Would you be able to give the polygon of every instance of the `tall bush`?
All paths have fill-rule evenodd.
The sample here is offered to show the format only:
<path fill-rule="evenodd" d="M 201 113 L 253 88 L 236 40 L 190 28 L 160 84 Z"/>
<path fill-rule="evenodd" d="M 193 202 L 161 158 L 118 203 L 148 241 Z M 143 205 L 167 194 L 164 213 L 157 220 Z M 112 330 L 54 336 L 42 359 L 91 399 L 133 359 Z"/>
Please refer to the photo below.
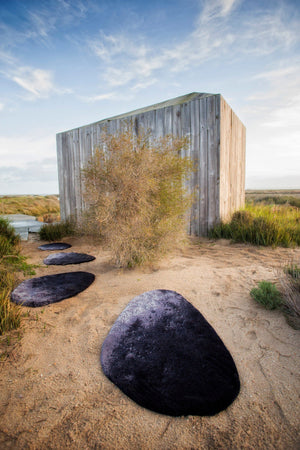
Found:
<path fill-rule="evenodd" d="M 191 195 L 187 193 L 184 187 L 184 179 L 191 174 L 192 164 L 190 160 L 179 155 L 187 147 L 187 140 L 183 138 L 174 138 L 170 136 L 154 140 L 148 132 L 141 131 L 137 137 L 130 125 L 115 134 L 103 134 L 100 147 L 96 151 L 83 171 L 84 189 L 84 195 L 87 206 L 87 213 L 85 217 L 84 228 L 99 234 L 113 253 L 116 264 L 123 267 L 132 267 L 156 259 L 174 245 L 184 233 L 186 224 L 186 212 L 189 208 L 191 203 Z"/>

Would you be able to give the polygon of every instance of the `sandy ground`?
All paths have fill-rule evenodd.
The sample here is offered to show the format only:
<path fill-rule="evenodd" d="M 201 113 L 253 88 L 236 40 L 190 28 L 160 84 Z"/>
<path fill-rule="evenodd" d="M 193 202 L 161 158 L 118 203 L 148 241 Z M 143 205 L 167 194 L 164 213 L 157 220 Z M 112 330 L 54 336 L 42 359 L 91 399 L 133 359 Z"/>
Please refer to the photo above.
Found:
<path fill-rule="evenodd" d="M 281 312 L 265 310 L 251 299 L 249 291 L 260 279 L 275 280 L 275 269 L 292 259 L 300 261 L 300 249 L 271 249 L 203 240 L 169 256 L 152 269 L 127 271 L 120 271 L 109 263 L 109 254 L 87 240 L 73 238 L 68 241 L 73 245 L 72 251 L 87 252 L 97 257 L 95 261 L 79 265 L 39 267 L 36 275 L 43 275 L 67 271 L 86 270 L 96 274 L 96 280 L 85 292 L 56 304 L 34 309 L 25 308 L 29 313 L 20 341 L 6 359 L 0 363 L 0 448 L 27 449 L 220 449 L 300 449 L 299 435 L 300 413 L 299 393 L 300 389 L 299 375 L 300 361 L 299 341 L 300 333 L 289 326 Z M 174 418 L 154 413 L 139 406 L 129 399 L 103 375 L 99 360 L 101 345 L 115 319 L 131 299 L 145 291 L 158 288 L 176 290 L 197 307 L 215 329 L 231 353 L 236 363 L 241 378 L 241 391 L 235 402 L 226 410 L 213 417 L 190 416 Z M 22 245 L 30 263 L 41 263 L 48 253 L 39 251 L 37 242 L 27 242 Z"/>

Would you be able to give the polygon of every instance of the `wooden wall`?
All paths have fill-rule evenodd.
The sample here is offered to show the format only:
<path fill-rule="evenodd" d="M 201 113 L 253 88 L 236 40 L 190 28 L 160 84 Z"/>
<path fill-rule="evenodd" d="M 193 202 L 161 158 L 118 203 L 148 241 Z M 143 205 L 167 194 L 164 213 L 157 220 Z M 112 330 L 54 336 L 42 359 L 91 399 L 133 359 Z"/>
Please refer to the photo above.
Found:
<path fill-rule="evenodd" d="M 81 170 L 87 163 L 95 148 L 101 144 L 101 133 L 106 129 L 107 133 L 114 133 L 124 124 L 124 120 L 132 119 L 137 133 L 142 126 L 145 130 L 150 129 L 154 137 L 159 137 L 168 134 L 179 136 L 188 136 L 190 141 L 189 147 L 185 154 L 193 159 L 196 164 L 196 170 L 192 176 L 187 187 L 196 191 L 195 201 L 191 209 L 188 227 L 188 232 L 193 235 L 205 236 L 210 228 L 222 218 L 226 218 L 244 202 L 244 191 L 245 169 L 244 154 L 245 138 L 244 127 L 220 95 L 199 95 L 189 101 L 143 112 L 138 111 L 129 115 L 105 120 L 69 131 L 57 134 L 57 147 L 61 216 L 63 220 L 71 215 L 79 216 L 84 207 L 82 192 L 83 187 L 80 176 Z"/>
<path fill-rule="evenodd" d="M 223 98 L 221 96 L 220 107 L 220 114 L 221 118 L 220 125 L 220 219 L 225 221 L 229 220 L 233 212 L 245 205 L 245 160 L 246 138 L 246 131 L 245 127 Z"/>

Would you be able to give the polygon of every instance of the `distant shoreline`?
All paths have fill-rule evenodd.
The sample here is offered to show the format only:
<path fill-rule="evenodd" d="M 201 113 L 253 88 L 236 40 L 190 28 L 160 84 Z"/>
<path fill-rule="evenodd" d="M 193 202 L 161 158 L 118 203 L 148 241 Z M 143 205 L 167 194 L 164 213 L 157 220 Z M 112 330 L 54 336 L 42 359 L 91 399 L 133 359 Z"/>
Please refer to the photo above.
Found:
<path fill-rule="evenodd" d="M 287 195 L 300 196 L 300 188 L 298 189 L 246 189 L 245 191 L 246 197 L 250 195 Z M 50 197 L 54 196 L 59 198 L 59 194 L 0 194 L 0 198 L 24 197 Z"/>

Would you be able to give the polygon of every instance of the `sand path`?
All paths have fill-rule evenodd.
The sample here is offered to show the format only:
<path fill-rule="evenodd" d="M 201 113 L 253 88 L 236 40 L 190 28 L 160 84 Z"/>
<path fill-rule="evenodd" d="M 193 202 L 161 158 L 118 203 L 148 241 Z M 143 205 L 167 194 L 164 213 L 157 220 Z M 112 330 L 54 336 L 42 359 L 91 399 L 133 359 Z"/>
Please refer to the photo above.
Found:
<path fill-rule="evenodd" d="M 274 280 L 276 276 L 274 269 L 294 258 L 300 262 L 300 249 L 272 249 L 204 240 L 166 258 L 153 269 L 126 271 L 117 270 L 109 262 L 109 254 L 86 240 L 72 237 L 69 241 L 73 246 L 70 251 L 86 252 L 96 256 L 96 260 L 88 263 L 59 267 L 52 266 L 37 268 L 37 276 L 67 271 L 86 270 L 96 274 L 96 281 L 84 292 L 75 297 L 43 308 L 29 309 L 21 341 L 7 359 L 0 363 L 0 449 L 175 449 L 299 449 L 300 412 L 299 393 L 300 389 L 299 370 L 300 366 L 299 333 L 288 325 L 280 312 L 265 310 L 251 299 L 249 291 L 260 279 Z M 130 400 L 103 375 L 99 361 L 101 345 L 115 319 L 131 299 L 145 291 L 159 288 L 176 290 L 201 311 L 222 339 L 234 358 L 241 378 L 241 391 L 237 399 L 228 409 L 213 417 L 192 416 L 175 418 L 157 414 L 142 408 Z M 39 251 L 37 242 L 25 242 L 22 247 L 30 262 L 41 264 L 48 253 Z"/>

